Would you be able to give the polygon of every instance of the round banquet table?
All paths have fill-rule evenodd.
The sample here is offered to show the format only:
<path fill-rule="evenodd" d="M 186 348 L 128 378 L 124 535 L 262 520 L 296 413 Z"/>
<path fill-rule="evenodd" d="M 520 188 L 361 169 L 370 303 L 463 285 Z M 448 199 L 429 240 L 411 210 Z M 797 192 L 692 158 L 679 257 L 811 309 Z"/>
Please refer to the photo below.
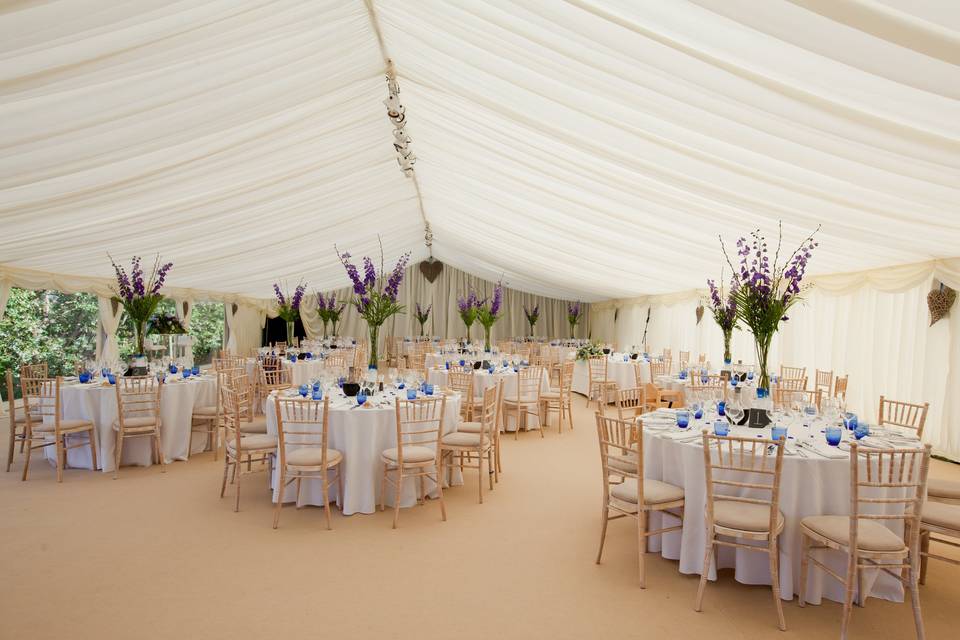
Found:
<path fill-rule="evenodd" d="M 797 594 L 799 587 L 801 538 L 800 523 L 804 517 L 816 515 L 848 515 L 850 505 L 849 450 L 827 446 L 821 428 L 815 424 L 809 427 L 791 427 L 782 470 L 779 506 L 785 517 L 785 526 L 780 538 L 781 565 L 780 569 L 781 597 L 788 600 Z M 685 498 L 683 530 L 649 538 L 648 550 L 678 562 L 681 573 L 699 575 L 702 571 L 706 538 L 704 454 L 697 434 L 712 424 L 713 418 L 696 421 L 683 431 L 675 426 L 675 418 L 660 422 L 656 421 L 674 410 L 662 410 L 644 417 L 644 476 L 684 488 Z M 770 585 L 769 557 L 765 553 L 718 546 L 719 568 L 734 568 L 736 580 L 744 584 Z M 818 605 L 823 598 L 839 602 L 844 600 L 843 585 L 822 571 L 810 568 L 805 601 Z M 903 599 L 902 586 L 893 577 L 869 570 L 865 575 L 865 586 L 871 596 L 899 602 Z M 845 555 L 835 551 L 819 551 L 817 557 L 840 575 L 845 575 Z M 770 438 L 770 430 L 733 427 L 729 435 Z M 651 530 L 676 524 L 676 518 L 668 515 L 653 514 L 649 526 Z M 809 444 L 827 458 L 806 449 L 807 457 L 794 453 L 797 439 Z M 769 499 L 769 492 L 747 493 L 741 490 L 736 494 Z M 716 565 L 712 563 L 708 579 L 716 581 Z M 879 521 L 889 526 L 894 521 Z M 844 431 L 845 442 L 850 432 Z"/>
<path fill-rule="evenodd" d="M 503 399 L 516 398 L 518 374 L 508 367 L 496 370 L 494 374 L 482 369 L 474 371 L 474 393 L 476 402 L 482 401 L 482 394 L 486 389 L 497 385 L 500 380 L 504 380 Z M 429 370 L 427 381 L 432 384 L 447 387 L 448 371 L 441 367 Z M 541 393 L 550 390 L 548 370 L 543 369 L 540 388 Z M 539 418 L 535 415 L 527 415 L 527 430 L 539 427 Z M 516 430 L 516 420 L 504 421 L 504 429 L 511 432 Z"/>
<path fill-rule="evenodd" d="M 188 454 L 203 451 L 207 445 L 207 434 L 199 432 L 194 436 L 192 450 L 189 452 L 193 407 L 215 405 L 217 385 L 215 376 L 203 375 L 185 380 L 169 374 L 161 392 L 160 414 L 161 418 L 161 442 L 165 462 L 188 459 Z M 118 415 L 115 386 L 96 383 L 82 384 L 72 381 L 61 386 L 61 406 L 63 418 L 90 420 L 95 424 L 98 463 L 104 472 L 112 472 L 114 468 L 116 434 L 112 426 Z M 151 466 L 152 462 L 151 439 L 146 437 L 128 438 L 124 443 L 121 465 Z M 78 447 L 67 451 L 67 462 L 69 467 L 89 469 L 93 467 L 89 447 Z M 45 447 L 45 456 L 55 463 L 55 447 Z M 85 436 L 67 436 L 78 441 L 85 440 Z"/>
<path fill-rule="evenodd" d="M 608 358 L 607 371 L 607 381 L 615 382 L 620 389 L 635 388 L 637 383 L 634 364 L 638 360 L 623 361 L 623 354 L 615 354 Z M 573 391 L 582 395 L 587 395 L 589 388 L 589 366 L 587 360 L 576 360 L 574 367 L 574 373 L 571 387 Z M 640 360 L 641 378 L 640 383 L 644 384 L 651 381 L 649 362 Z"/>
<path fill-rule="evenodd" d="M 346 516 L 356 513 L 372 514 L 377 510 L 383 466 L 380 453 L 397 445 L 395 401 L 396 391 L 389 388 L 377 396 L 367 400 L 368 406 L 358 407 L 354 398 L 346 398 L 338 389 L 331 395 L 328 428 L 329 448 L 342 452 L 343 496 L 339 496 L 336 482 L 329 489 L 330 500 L 337 502 Z M 303 480 L 298 502 L 296 482 L 287 486 L 283 495 L 283 502 L 297 502 L 297 506 L 308 505 L 323 506 L 321 482 L 317 480 Z M 456 393 L 449 393 L 446 398 L 442 430 L 444 434 L 456 431 L 459 418 L 460 398 Z M 267 401 L 266 423 L 268 434 L 277 435 L 276 392 L 272 392 Z M 401 495 L 401 507 L 407 507 L 416 504 L 416 490 L 415 479 L 405 480 Z M 274 503 L 279 499 L 279 470 L 275 468 L 272 482 Z M 458 469 L 451 469 L 448 474 L 451 484 L 463 483 Z M 388 482 L 385 503 L 393 507 L 393 488 Z M 431 497 L 436 497 L 436 486 L 427 478 L 426 489 Z M 298 431 L 304 427 L 320 430 L 322 425 L 297 425 Z"/>

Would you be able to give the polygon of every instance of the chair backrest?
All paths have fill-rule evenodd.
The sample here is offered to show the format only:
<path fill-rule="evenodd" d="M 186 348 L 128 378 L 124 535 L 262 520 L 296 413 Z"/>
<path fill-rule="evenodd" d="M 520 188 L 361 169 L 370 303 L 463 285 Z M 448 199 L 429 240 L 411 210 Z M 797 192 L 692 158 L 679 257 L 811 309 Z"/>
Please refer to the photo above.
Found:
<path fill-rule="evenodd" d="M 535 398 L 538 405 L 541 392 L 541 388 L 543 376 L 543 368 L 534 366 L 522 368 L 517 372 L 516 399 L 518 402 L 522 399 Z"/>
<path fill-rule="evenodd" d="M 775 531 L 779 515 L 779 495 L 785 439 L 777 440 L 731 436 L 716 436 L 703 429 L 702 436 L 706 489 L 706 502 L 708 526 L 713 526 L 714 500 L 719 489 L 721 499 L 737 502 L 764 505 L 769 508 L 769 531 Z M 755 495 L 761 495 L 770 497 L 749 497 L 732 493 L 748 491 Z"/>
<path fill-rule="evenodd" d="M 890 424 L 916 430 L 918 439 L 922 435 L 929 406 L 928 401 L 921 404 L 890 400 L 881 395 L 879 402 L 879 410 L 878 425 Z"/>
<path fill-rule="evenodd" d="M 246 366 L 246 358 L 239 356 L 235 356 L 225 355 L 214 359 L 214 369 L 218 371 L 226 369 L 243 368 Z"/>
<path fill-rule="evenodd" d="M 690 351 L 684 351 L 680 350 L 679 353 L 679 367 L 683 368 L 689 365 L 690 359 Z"/>
<path fill-rule="evenodd" d="M 51 378 L 41 377 L 21 377 L 21 388 L 24 405 L 24 412 L 26 417 L 28 428 L 32 428 L 33 422 L 43 422 L 55 424 L 55 430 L 60 431 L 60 389 L 62 382 L 62 377 Z"/>
<path fill-rule="evenodd" d="M 845 403 L 846 399 L 849 378 L 849 374 L 842 377 L 838 376 L 835 379 L 833 395 L 836 398 L 842 399 Z"/>
<path fill-rule="evenodd" d="M 807 386 L 807 377 L 782 377 L 777 381 L 776 386 L 782 389 L 787 390 L 796 391 L 805 390 Z"/>
<path fill-rule="evenodd" d="M 903 520 L 905 546 L 915 549 L 918 541 L 923 502 L 926 495 L 931 446 L 927 444 L 922 448 L 907 448 L 873 449 L 861 448 L 855 441 L 850 443 L 850 549 L 857 549 L 858 524 L 862 520 Z"/>
<path fill-rule="evenodd" d="M 591 385 L 595 382 L 606 382 L 607 378 L 607 371 L 608 359 L 606 355 L 602 355 L 600 356 L 593 356 L 588 359 L 589 380 Z"/>
<path fill-rule="evenodd" d="M 645 410 L 645 397 L 644 388 L 640 387 L 634 387 L 635 388 L 618 389 L 616 398 L 617 416 L 619 420 L 627 420 L 641 415 Z M 600 403 L 601 413 L 604 413 L 603 409 L 604 404 Z"/>
<path fill-rule="evenodd" d="M 824 371 L 817 369 L 815 371 L 815 378 L 814 389 L 823 389 L 828 396 L 830 394 L 833 386 L 833 371 Z"/>
<path fill-rule="evenodd" d="M 498 413 L 503 385 L 503 380 L 501 379 L 498 384 L 487 388 L 483 391 L 479 419 L 481 425 L 480 434 L 480 444 L 481 448 L 485 445 L 486 441 L 494 438 L 498 422 Z"/>
<path fill-rule="evenodd" d="M 277 397 L 275 405 L 277 424 L 279 462 L 281 466 L 286 464 L 287 448 L 319 447 L 322 453 L 320 469 L 326 469 L 328 441 L 329 395 L 321 402 L 299 397 L 293 398 Z M 320 429 L 315 428 L 320 424 Z"/>
<path fill-rule="evenodd" d="M 155 376 L 135 376 L 129 377 L 117 376 L 115 387 L 119 423 L 122 429 L 126 426 L 126 421 L 131 418 L 151 418 L 159 427 L 161 392 L 163 385 Z"/>
<path fill-rule="evenodd" d="M 21 379 L 26 378 L 48 378 L 48 364 L 44 362 L 45 363 L 23 364 L 20 368 L 20 375 Z"/>
<path fill-rule="evenodd" d="M 560 366 L 559 387 L 559 391 L 562 396 L 570 393 L 572 389 L 572 383 L 575 366 L 575 361 L 564 361 Z"/>
<path fill-rule="evenodd" d="M 650 361 L 650 371 L 651 379 L 655 381 L 658 376 L 670 375 L 671 371 L 671 364 L 669 360 L 664 360 L 660 361 Z"/>
<path fill-rule="evenodd" d="M 823 398 L 823 389 L 809 390 L 796 390 L 783 388 L 778 386 L 774 388 L 772 398 L 774 405 L 785 409 L 790 407 L 794 402 L 813 403 L 819 411 L 821 407 L 821 402 Z"/>
<path fill-rule="evenodd" d="M 260 385 L 266 388 L 286 388 L 292 385 L 291 379 L 292 371 L 288 368 L 270 369 L 260 368 Z"/>
<path fill-rule="evenodd" d="M 780 370 L 780 378 L 806 378 L 806 367 L 794 367 L 781 365 Z"/>
<path fill-rule="evenodd" d="M 280 357 L 268 354 L 262 357 L 259 362 L 260 368 L 267 370 L 274 370 L 282 368 L 282 362 Z"/>
<path fill-rule="evenodd" d="M 449 387 L 459 393 L 462 399 L 462 407 L 466 407 L 471 402 L 474 397 L 474 376 L 472 368 L 467 371 L 455 371 L 452 366 L 447 375 L 447 382 Z"/>
<path fill-rule="evenodd" d="M 701 352 L 698 357 L 698 363 L 703 366 L 706 362 L 706 354 Z"/>
<path fill-rule="evenodd" d="M 701 377 L 697 375 L 691 375 L 688 389 L 691 395 L 696 394 L 713 399 L 724 401 L 727 399 L 727 391 L 729 386 L 723 379 L 718 376 L 708 376 L 708 381 L 704 384 Z"/>
<path fill-rule="evenodd" d="M 638 486 L 638 495 L 643 495 L 643 452 L 642 421 L 632 422 L 604 416 L 597 412 L 596 420 L 604 487 L 605 504 L 608 500 L 609 486 L 612 476 L 616 476 L 618 482 L 623 478 L 634 478 Z"/>
<path fill-rule="evenodd" d="M 398 455 L 398 463 L 402 465 L 404 457 L 404 448 L 410 446 L 436 446 L 437 458 L 439 462 L 440 449 L 439 442 L 441 437 L 446 398 L 442 397 L 421 397 L 414 400 L 402 400 L 398 397 L 395 401 L 396 419 L 396 431 Z"/>
<path fill-rule="evenodd" d="M 225 431 L 225 442 L 233 441 L 236 451 L 241 451 L 240 440 L 242 435 L 240 430 L 241 422 L 241 415 L 245 407 L 249 406 L 252 401 L 249 385 L 240 384 L 242 376 L 237 376 L 233 384 L 226 380 L 220 389 L 223 409 L 222 417 Z"/>
<path fill-rule="evenodd" d="M 672 360 L 672 349 L 670 348 L 664 348 L 662 351 L 662 356 L 665 361 L 668 360 Z"/>
<path fill-rule="evenodd" d="M 326 356 L 323 361 L 325 369 L 331 369 L 335 368 L 346 369 L 347 366 L 345 357 L 341 354 L 333 354 L 331 353 Z"/>

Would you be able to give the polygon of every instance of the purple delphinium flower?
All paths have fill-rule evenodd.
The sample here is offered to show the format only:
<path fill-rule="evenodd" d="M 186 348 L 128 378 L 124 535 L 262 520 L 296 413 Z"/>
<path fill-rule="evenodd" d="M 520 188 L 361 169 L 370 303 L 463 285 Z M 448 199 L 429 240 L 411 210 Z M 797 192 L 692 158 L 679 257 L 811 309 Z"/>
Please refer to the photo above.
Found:
<path fill-rule="evenodd" d="M 157 294 L 163 287 L 167 274 L 173 266 L 173 262 L 168 262 L 161 266 L 157 273 L 157 276 L 153 286 L 150 292 L 152 294 Z"/>
<path fill-rule="evenodd" d="M 141 258 L 138 256 L 134 256 L 132 260 L 132 266 L 131 277 L 134 294 L 138 297 L 142 297 L 146 294 L 143 277 L 143 271 L 141 265 Z"/>
<path fill-rule="evenodd" d="M 352 280 L 354 292 L 358 295 L 362 295 L 366 292 L 366 288 L 360 277 L 357 267 L 350 262 L 351 253 L 345 252 L 342 254 L 337 253 L 341 261 L 344 266 L 348 276 Z"/>
<path fill-rule="evenodd" d="M 490 312 L 492 316 L 498 316 L 502 304 L 503 294 L 503 290 L 501 282 L 498 282 L 495 287 L 494 290 L 490 307 Z"/>
<path fill-rule="evenodd" d="M 362 261 L 364 268 L 364 275 L 363 284 L 366 290 L 370 290 L 376 284 L 377 274 L 373 263 L 371 259 L 365 256 Z"/>
<path fill-rule="evenodd" d="M 276 282 L 273 285 L 278 304 L 281 306 L 285 306 L 286 304 L 285 296 Z"/>
<path fill-rule="evenodd" d="M 299 310 L 306 288 L 306 284 L 299 284 L 296 288 L 290 304 L 291 308 L 295 310 Z"/>
<path fill-rule="evenodd" d="M 404 276 L 406 266 L 411 255 L 408 251 L 399 258 L 390 276 L 384 289 L 384 293 L 393 301 L 396 301 L 399 291 L 399 287 Z"/>

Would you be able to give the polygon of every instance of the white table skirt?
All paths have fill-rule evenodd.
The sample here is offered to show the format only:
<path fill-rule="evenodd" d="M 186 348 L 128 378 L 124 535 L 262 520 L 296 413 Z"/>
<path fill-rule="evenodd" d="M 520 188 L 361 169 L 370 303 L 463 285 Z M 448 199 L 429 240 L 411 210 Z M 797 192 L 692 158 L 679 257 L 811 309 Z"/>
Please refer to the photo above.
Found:
<path fill-rule="evenodd" d="M 785 517 L 785 527 L 780 537 L 781 552 L 780 585 L 782 598 L 788 600 L 797 594 L 799 587 L 801 538 L 800 525 L 802 518 L 815 515 L 849 515 L 849 459 L 845 457 L 836 459 L 785 456 L 781 480 L 780 509 Z M 660 432 L 644 430 L 644 476 L 685 488 L 685 499 L 683 530 L 649 538 L 648 549 L 672 560 L 678 560 L 681 573 L 699 575 L 702 571 L 705 543 L 705 484 L 703 450 L 699 442 L 677 442 Z M 720 546 L 719 551 L 719 568 L 735 568 L 735 579 L 743 584 L 770 585 L 770 574 L 767 554 Z M 818 605 L 823 598 L 839 602 L 844 600 L 843 585 L 819 570 L 810 568 L 806 601 Z M 899 602 L 904 598 L 901 584 L 890 576 L 871 571 L 866 573 L 866 586 L 871 596 Z M 790 435 L 815 443 L 818 449 L 836 454 L 838 450 L 827 446 L 819 428 L 790 428 Z M 845 556 L 839 552 L 820 552 L 818 557 L 842 576 L 845 572 Z M 732 430 L 731 435 L 770 437 L 769 429 L 752 429 L 741 427 Z M 674 517 L 655 514 L 650 521 L 650 529 L 677 524 Z M 687 431 L 693 435 L 713 422 L 708 419 L 694 423 Z M 711 565 L 709 580 L 716 580 L 716 567 Z M 754 497 L 770 497 L 768 491 Z"/>
<path fill-rule="evenodd" d="M 331 401 L 328 431 L 329 447 L 340 451 L 344 458 L 340 468 L 343 478 L 344 495 L 339 497 L 336 482 L 330 488 L 329 499 L 338 503 L 346 516 L 356 513 L 374 513 L 378 507 L 382 471 L 381 452 L 397 446 L 396 429 L 396 414 L 390 392 L 385 392 L 390 399 L 389 406 L 351 409 L 353 399 Z M 317 480 L 303 480 L 298 505 L 323 505 L 321 482 Z M 460 397 L 452 393 L 447 398 L 442 429 L 444 434 L 456 431 L 459 418 Z M 401 495 L 401 507 L 415 505 L 417 495 L 415 479 L 405 480 Z M 268 434 L 277 435 L 275 392 L 267 400 L 266 422 Z M 292 483 L 284 491 L 283 499 L 284 503 L 297 501 L 296 483 Z M 279 470 L 275 469 L 272 481 L 274 503 L 279 499 Z M 393 506 L 393 489 L 388 482 L 385 500 L 387 505 Z M 436 497 L 436 485 L 427 479 L 426 489 L 431 497 Z M 451 484 L 462 483 L 458 468 L 451 472 Z M 321 424 L 314 427 L 319 431 Z M 306 425 L 298 425 L 299 430 Z"/>
<path fill-rule="evenodd" d="M 625 363 L 620 355 L 608 359 L 607 370 L 607 380 L 616 383 L 620 389 L 635 388 L 637 384 L 634 365 L 635 359 Z M 573 381 L 571 387 L 573 391 L 582 395 L 587 395 L 589 388 L 589 368 L 587 360 L 577 360 L 574 367 Z M 644 384 L 651 381 L 649 363 L 641 360 L 641 383 Z"/>
<path fill-rule="evenodd" d="M 504 380 L 503 399 L 516 398 L 518 374 L 512 371 L 502 371 L 491 374 L 483 369 L 474 371 L 475 400 L 481 400 L 483 392 L 488 388 L 496 386 L 500 380 Z M 428 382 L 436 385 L 447 386 L 448 372 L 444 367 L 429 370 Z M 544 369 L 541 381 L 541 393 L 550 390 L 549 373 Z M 540 419 L 535 415 L 527 415 L 527 429 L 538 428 Z M 504 429 L 511 432 L 517 430 L 516 420 L 504 420 Z"/>
<path fill-rule="evenodd" d="M 161 440 L 165 462 L 188 459 L 193 407 L 216 404 L 216 379 L 212 376 L 203 376 L 164 384 L 161 396 Z M 96 425 L 98 465 L 105 472 L 112 472 L 114 468 L 116 434 L 112 426 L 118 415 L 115 387 L 78 383 L 61 386 L 62 414 L 64 418 L 90 420 Z M 129 438 L 124 442 L 121 464 L 147 466 L 152 465 L 152 445 L 148 437 Z M 89 447 L 78 447 L 67 451 L 67 463 L 69 467 L 89 469 L 93 467 Z M 207 445 L 207 434 L 199 433 L 194 436 L 192 453 L 203 451 Z M 45 456 L 55 463 L 55 451 L 53 447 L 45 447 Z M 70 444 L 85 440 L 86 436 L 67 436 Z"/>

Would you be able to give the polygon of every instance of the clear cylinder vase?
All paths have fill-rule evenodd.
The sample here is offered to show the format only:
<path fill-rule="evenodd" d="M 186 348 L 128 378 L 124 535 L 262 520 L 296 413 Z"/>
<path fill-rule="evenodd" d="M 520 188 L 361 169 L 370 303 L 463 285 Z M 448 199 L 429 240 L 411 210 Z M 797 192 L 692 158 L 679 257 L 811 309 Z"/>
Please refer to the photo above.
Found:
<path fill-rule="evenodd" d="M 370 347 L 369 368 L 376 369 L 378 365 L 378 347 L 379 325 L 369 325 Z"/>
<path fill-rule="evenodd" d="M 490 340 L 492 327 L 488 327 L 484 326 L 484 337 L 485 341 L 484 348 L 486 352 L 491 352 L 491 344 Z"/>
<path fill-rule="evenodd" d="M 288 346 L 293 346 L 295 343 L 295 321 L 288 320 L 286 323 L 286 341 Z"/>

